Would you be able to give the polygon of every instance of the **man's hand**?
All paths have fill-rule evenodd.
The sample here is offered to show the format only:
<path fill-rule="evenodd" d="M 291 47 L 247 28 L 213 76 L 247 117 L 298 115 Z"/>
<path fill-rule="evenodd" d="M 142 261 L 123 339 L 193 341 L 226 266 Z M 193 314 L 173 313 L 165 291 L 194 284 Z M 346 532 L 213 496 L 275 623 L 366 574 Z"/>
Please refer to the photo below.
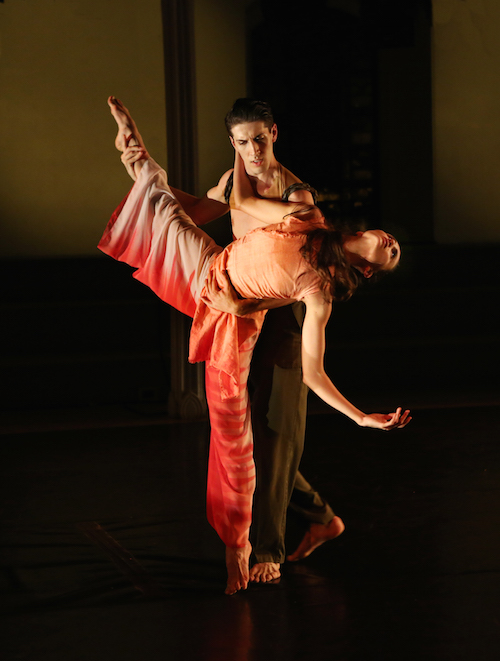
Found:
<path fill-rule="evenodd" d="M 210 271 L 205 284 L 204 294 L 202 294 L 201 299 L 206 305 L 218 311 L 235 315 L 240 317 L 257 312 L 269 309 L 285 306 L 294 302 L 293 299 L 241 299 L 234 288 L 226 271 L 224 271 L 217 276 L 214 271 Z"/>
<path fill-rule="evenodd" d="M 246 302 L 251 299 L 240 299 L 229 278 L 225 270 L 219 276 L 220 284 L 214 270 L 210 271 L 205 284 L 205 292 L 201 297 L 204 303 L 213 309 L 238 316 L 243 316 L 248 312 Z"/>

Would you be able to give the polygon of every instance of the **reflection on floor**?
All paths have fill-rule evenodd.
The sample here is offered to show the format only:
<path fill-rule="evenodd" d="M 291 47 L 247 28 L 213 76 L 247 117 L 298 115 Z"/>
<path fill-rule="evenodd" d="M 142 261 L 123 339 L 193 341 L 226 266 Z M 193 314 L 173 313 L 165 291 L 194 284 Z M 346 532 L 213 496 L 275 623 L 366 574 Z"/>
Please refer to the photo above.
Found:
<path fill-rule="evenodd" d="M 347 532 L 300 563 L 285 565 L 280 583 L 256 586 L 231 598 L 224 595 L 223 547 L 205 519 L 204 500 L 207 445 L 207 422 L 175 423 L 124 415 L 122 424 L 102 418 L 87 419 L 84 411 L 58 425 L 23 425 L 0 437 L 3 499 L 2 510 L 3 657 L 7 661 L 167 660 L 194 659 L 211 661 L 450 660 L 497 660 L 500 652 L 500 422 L 498 406 L 473 406 L 457 408 L 421 408 L 406 430 L 388 435 L 358 428 L 338 414 L 310 415 L 303 471 L 344 519 Z M 287 543 L 292 550 L 303 532 L 290 515 Z"/>

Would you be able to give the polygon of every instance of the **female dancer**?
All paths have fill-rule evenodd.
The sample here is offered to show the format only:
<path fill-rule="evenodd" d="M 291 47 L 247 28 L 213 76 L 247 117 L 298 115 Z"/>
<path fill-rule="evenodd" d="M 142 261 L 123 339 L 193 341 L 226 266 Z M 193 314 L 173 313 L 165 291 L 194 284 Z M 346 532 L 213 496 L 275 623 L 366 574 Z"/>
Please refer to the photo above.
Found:
<path fill-rule="evenodd" d="M 240 158 L 236 156 L 234 178 L 235 202 L 238 207 L 263 220 L 268 226 L 249 233 L 223 250 L 186 215 L 168 185 L 166 173 L 150 158 L 134 123 L 119 101 L 110 98 L 109 103 L 119 128 L 116 145 L 122 152 L 122 162 L 136 182 L 127 197 L 114 213 L 99 244 L 101 251 L 138 269 L 133 276 L 148 286 L 163 300 L 193 318 L 189 360 L 206 362 L 206 390 L 211 422 L 211 434 L 207 492 L 207 513 L 209 521 L 225 544 L 228 575 L 226 594 L 247 588 L 251 547 L 248 538 L 255 478 L 247 380 L 252 352 L 268 308 L 303 300 L 307 308 L 302 335 L 302 363 L 304 382 L 327 403 L 360 425 L 387 430 L 404 427 L 410 420 L 409 412 L 398 409 L 390 414 L 364 414 L 342 395 L 324 372 L 325 327 L 331 312 L 331 301 L 349 297 L 357 286 L 357 273 L 369 277 L 379 270 L 392 270 L 399 260 L 400 248 L 395 239 L 381 230 L 373 230 L 351 236 L 343 236 L 326 228 L 323 217 L 317 208 L 255 197 Z M 208 306 L 207 286 L 211 293 L 224 286 L 228 278 L 236 294 L 235 314 L 220 312 Z"/>

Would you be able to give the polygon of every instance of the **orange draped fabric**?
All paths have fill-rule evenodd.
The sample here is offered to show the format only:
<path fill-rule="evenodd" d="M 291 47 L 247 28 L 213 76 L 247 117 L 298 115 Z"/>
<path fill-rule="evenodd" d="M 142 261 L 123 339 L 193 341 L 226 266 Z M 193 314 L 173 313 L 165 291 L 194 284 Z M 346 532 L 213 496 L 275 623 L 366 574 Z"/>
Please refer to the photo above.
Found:
<path fill-rule="evenodd" d="M 248 542 L 255 478 L 252 435 L 247 383 L 252 353 L 266 313 L 260 312 L 243 318 L 215 311 L 205 305 L 200 299 L 209 269 L 221 275 L 226 268 L 237 291 L 245 297 L 299 298 L 319 289 L 318 278 L 298 254 L 305 237 L 296 228 L 307 229 L 308 225 L 294 219 L 275 227 L 272 231 L 256 230 L 223 250 L 187 216 L 169 188 L 166 173 L 151 159 L 147 159 L 131 191 L 112 216 L 98 246 L 105 253 L 136 268 L 134 277 L 152 289 L 161 299 L 182 312 L 194 318 L 190 344 L 190 361 L 206 361 L 206 391 L 211 423 L 211 432 L 207 492 L 207 513 L 209 521 L 227 546 L 242 547 Z M 266 235 L 259 238 L 257 231 Z"/>
<path fill-rule="evenodd" d="M 252 352 L 262 322 L 249 321 L 215 312 L 204 306 L 203 316 L 213 328 L 213 334 L 200 335 L 199 356 L 204 350 L 210 359 L 211 347 L 218 347 L 219 354 L 214 350 L 214 366 L 208 361 L 206 367 L 206 388 L 211 424 L 210 452 L 207 485 L 207 513 L 209 521 L 225 544 L 232 547 L 244 546 L 248 540 L 255 478 L 252 435 L 247 390 L 246 386 Z M 193 318 L 211 264 L 222 249 L 187 217 L 168 187 L 165 174 L 153 161 L 148 161 L 142 169 L 137 181 L 131 191 L 112 216 L 98 246 L 103 252 L 136 268 L 134 277 L 148 286 L 164 301 Z M 233 362 L 237 356 L 237 366 L 228 366 L 222 346 L 218 346 L 213 336 L 221 334 L 228 325 L 232 329 L 229 335 L 243 338 L 240 346 L 236 345 L 231 353 Z M 231 372 L 230 376 L 217 367 L 219 363 Z M 238 378 L 234 378 L 234 369 L 238 370 Z"/>

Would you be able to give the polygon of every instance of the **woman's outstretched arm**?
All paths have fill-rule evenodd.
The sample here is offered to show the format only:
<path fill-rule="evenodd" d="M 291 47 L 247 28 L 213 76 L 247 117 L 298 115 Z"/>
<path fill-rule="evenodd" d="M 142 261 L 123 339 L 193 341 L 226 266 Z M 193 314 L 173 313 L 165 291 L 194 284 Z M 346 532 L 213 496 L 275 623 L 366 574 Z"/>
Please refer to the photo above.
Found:
<path fill-rule="evenodd" d="M 304 202 L 284 202 L 279 200 L 266 198 L 256 197 L 250 181 L 245 170 L 243 162 L 239 154 L 235 151 L 235 163 L 233 181 L 234 202 L 237 209 L 243 211 L 256 219 L 269 225 L 279 223 L 283 221 L 284 216 L 302 211 L 309 208 L 316 209 L 313 204 L 308 204 Z M 308 192 L 308 196 L 312 197 Z"/>
<path fill-rule="evenodd" d="M 325 328 L 331 313 L 331 305 L 324 300 L 321 292 L 306 297 L 304 301 L 306 305 L 306 313 L 302 333 L 302 366 L 304 383 L 314 391 L 325 402 L 363 427 L 372 427 L 387 430 L 405 426 L 411 419 L 408 411 L 402 412 L 401 408 L 390 414 L 366 414 L 356 407 L 339 392 L 326 373 L 324 369 L 325 339 Z"/>

